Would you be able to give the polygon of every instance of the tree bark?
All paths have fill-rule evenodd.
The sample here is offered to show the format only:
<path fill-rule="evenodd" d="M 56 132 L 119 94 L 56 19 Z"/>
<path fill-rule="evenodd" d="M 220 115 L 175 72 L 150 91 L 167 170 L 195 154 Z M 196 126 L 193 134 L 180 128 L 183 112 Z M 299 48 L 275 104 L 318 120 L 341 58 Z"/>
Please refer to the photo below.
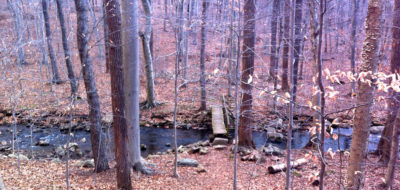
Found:
<path fill-rule="evenodd" d="M 150 43 L 152 31 L 152 27 L 151 23 L 152 15 L 151 4 L 150 0 L 142 0 L 142 5 L 145 13 L 146 21 L 145 31 L 140 35 L 142 39 L 144 56 L 145 57 L 145 61 L 146 79 L 147 85 L 146 92 L 147 90 L 146 103 L 146 108 L 151 108 L 156 107 L 157 103 L 156 102 L 156 97 L 154 87 L 154 81 L 153 62 L 151 48 Z"/>
<path fill-rule="evenodd" d="M 123 51 L 124 84 L 125 90 L 125 106 L 126 110 L 125 115 L 127 121 L 129 141 L 128 141 L 129 153 L 131 164 L 136 170 L 140 171 L 142 168 L 140 146 L 140 137 L 139 114 L 140 113 L 139 106 L 140 80 L 139 82 L 140 61 L 139 57 L 138 22 L 138 1 L 122 0 L 122 41 L 124 42 Z"/>
<path fill-rule="evenodd" d="M 109 48 L 105 50 L 109 52 L 109 58 L 106 59 L 108 65 L 109 65 L 111 80 L 111 93 L 113 116 L 113 123 L 115 148 L 115 152 L 117 176 L 117 187 L 120 189 L 132 189 L 131 183 L 129 162 L 127 140 L 128 142 L 127 125 L 125 115 L 125 106 L 124 77 L 122 57 L 123 56 L 121 31 L 121 13 L 119 8 L 120 6 L 119 0 L 104 0 L 105 16 L 107 26 L 109 26 L 109 32 L 107 38 L 110 41 Z"/>
<path fill-rule="evenodd" d="M 293 84 L 291 84 L 293 89 L 293 100 L 295 103 L 296 99 L 297 85 L 298 78 L 299 58 L 300 60 L 301 45 L 303 37 L 301 36 L 302 32 L 301 30 L 302 26 L 302 10 L 303 0 L 296 0 L 295 19 L 295 35 L 293 36 L 294 44 L 294 61 L 293 70 L 291 71 L 293 74 Z"/>
<path fill-rule="evenodd" d="M 355 67 L 355 63 L 357 39 L 356 35 L 357 29 L 358 14 L 359 4 L 357 0 L 352 0 L 353 12 L 352 23 L 351 28 L 352 26 L 351 33 L 351 37 L 352 41 L 351 48 L 351 53 L 350 57 L 351 65 L 351 69 L 353 76 L 356 72 Z M 356 92 L 356 83 L 354 80 L 352 83 L 352 90 L 351 94 Z"/>
<path fill-rule="evenodd" d="M 243 43 L 242 50 L 243 48 L 242 61 L 242 71 L 241 82 L 240 82 L 243 95 L 242 94 L 241 106 L 240 106 L 239 143 L 238 141 L 239 146 L 249 147 L 253 147 L 255 146 L 253 141 L 251 125 L 252 111 L 252 82 L 248 79 L 253 76 L 254 70 L 254 59 L 255 55 L 254 51 L 255 43 L 255 24 L 256 4 L 256 0 L 244 0 L 244 15 L 243 38 Z"/>
<path fill-rule="evenodd" d="M 27 61 L 26 63 L 24 52 L 22 42 L 23 44 L 23 31 L 22 27 L 24 26 L 22 17 L 21 16 L 21 11 L 19 7 L 15 4 L 18 2 L 14 1 L 14 2 L 11 0 L 7 0 L 8 6 L 11 11 L 12 15 L 13 15 L 14 21 L 15 30 L 17 34 L 17 38 L 18 58 L 18 64 L 23 65 L 27 65 Z"/>
<path fill-rule="evenodd" d="M 71 90 L 71 94 L 74 95 L 76 94 L 77 90 L 77 88 L 75 76 L 71 62 L 70 55 L 70 51 L 68 45 L 67 33 L 65 23 L 64 15 L 62 7 L 62 0 L 56 0 L 58 17 L 60 23 L 62 39 L 62 43 L 65 57 L 64 57 L 66 64 L 68 73 L 68 77 L 70 81 Z"/>
<path fill-rule="evenodd" d="M 355 109 L 354 123 L 348 170 L 347 175 L 347 189 L 362 189 L 364 181 L 365 161 L 367 154 L 367 148 L 369 133 L 369 128 L 371 124 L 371 113 L 372 103 L 374 96 L 375 86 L 373 83 L 371 86 L 366 82 L 358 81 L 357 104 L 360 106 Z M 382 0 L 370 0 L 368 6 L 368 12 L 365 25 L 366 27 L 366 38 L 364 42 L 362 56 L 362 63 L 359 68 L 359 73 L 363 73 L 372 72 L 364 77 L 364 80 L 369 80 L 373 82 L 372 75 L 376 73 L 378 62 L 378 58 L 379 42 L 381 37 L 382 19 Z"/>
<path fill-rule="evenodd" d="M 388 106 L 388 110 L 386 122 L 385 127 L 382 133 L 381 138 L 378 145 L 377 153 L 381 154 L 381 160 L 385 165 L 389 161 L 391 149 L 392 135 L 395 119 L 398 114 L 400 105 L 400 93 L 394 91 L 390 88 L 390 96 L 391 98 L 387 100 Z M 400 73 L 400 13 L 400 0 L 395 0 L 394 9 L 393 23 L 392 30 L 392 43 L 391 60 L 390 65 L 391 63 L 391 71 L 394 75 Z"/>
<path fill-rule="evenodd" d="M 283 48 L 282 68 L 282 82 L 281 87 L 282 91 L 288 91 L 289 89 L 289 81 L 288 77 L 289 63 L 288 65 L 289 58 L 288 60 L 289 54 L 289 44 L 290 38 L 289 40 L 290 26 L 290 0 L 285 0 L 284 7 L 285 12 L 283 13 L 285 14 L 284 19 L 284 43 L 285 41 Z"/>
<path fill-rule="evenodd" d="M 104 20 L 103 21 L 103 27 L 104 33 L 103 31 L 104 37 L 105 52 L 106 66 L 106 73 L 109 73 L 110 71 L 110 67 L 109 63 L 110 63 L 109 59 L 110 59 L 109 53 L 110 49 L 109 48 L 109 44 L 110 42 L 108 37 L 109 35 L 109 27 L 107 21 L 106 15 L 107 15 L 105 5 L 103 5 L 102 8 Z"/>
<path fill-rule="evenodd" d="M 385 181 L 386 189 L 393 189 L 393 181 L 395 173 L 396 167 L 396 163 L 398 158 L 399 148 L 399 141 L 400 129 L 399 131 L 400 125 L 400 114 L 398 114 L 394 123 L 392 137 L 391 146 L 390 157 L 388 165 L 387 170 L 385 177 Z"/>
<path fill-rule="evenodd" d="M 278 18 L 280 13 L 279 0 L 274 0 L 273 3 L 272 17 L 271 20 L 272 20 L 271 25 L 271 46 L 270 64 L 270 68 L 269 72 L 271 79 L 275 80 L 273 81 L 277 80 L 277 63 L 278 65 L 277 58 L 277 47 L 278 49 L 277 42 L 277 28 Z"/>
<path fill-rule="evenodd" d="M 52 43 L 51 29 L 50 26 L 48 4 L 49 4 L 48 0 L 42 0 L 42 9 L 44 18 L 45 26 L 45 30 L 49 55 L 51 63 L 52 74 L 52 82 L 57 84 L 61 83 L 58 70 L 56 61 L 56 57 Z"/>
<path fill-rule="evenodd" d="M 101 123 L 101 118 L 99 98 L 97 91 L 91 60 L 89 53 L 89 45 L 88 22 L 88 17 L 89 9 L 88 11 L 89 1 L 87 0 L 75 0 L 75 4 L 77 15 L 77 42 L 80 60 L 81 61 L 83 78 L 85 86 L 89 108 L 90 129 L 92 146 L 92 150 L 94 159 L 95 167 L 95 172 L 101 172 L 109 169 L 108 161 L 106 157 L 106 151 L 105 138 L 102 132 Z"/>
<path fill-rule="evenodd" d="M 200 76 L 201 96 L 201 101 L 200 110 L 206 110 L 206 85 L 205 66 L 205 57 L 206 39 L 207 39 L 206 35 L 207 31 L 206 32 L 207 18 L 207 9 L 209 4 L 208 0 L 203 0 L 202 7 L 203 7 L 202 14 L 201 34 L 201 38 L 200 57 Z"/>

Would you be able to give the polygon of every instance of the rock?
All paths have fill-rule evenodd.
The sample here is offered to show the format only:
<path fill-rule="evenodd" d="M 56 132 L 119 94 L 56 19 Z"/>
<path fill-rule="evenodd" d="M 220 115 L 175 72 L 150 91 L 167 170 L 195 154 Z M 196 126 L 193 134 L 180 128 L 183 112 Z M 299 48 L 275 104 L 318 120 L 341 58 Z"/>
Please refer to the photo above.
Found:
<path fill-rule="evenodd" d="M 225 145 L 215 145 L 212 147 L 216 150 L 222 150 L 227 148 L 227 146 Z"/>
<path fill-rule="evenodd" d="M 370 128 L 370 132 L 373 134 L 379 134 L 384 130 L 385 126 L 373 126 Z"/>
<path fill-rule="evenodd" d="M 229 139 L 225 138 L 216 137 L 213 142 L 212 144 L 213 146 L 218 145 L 228 145 L 228 140 Z"/>
<path fill-rule="evenodd" d="M 80 141 L 80 142 L 85 143 L 87 141 L 86 138 L 82 138 Z"/>
<path fill-rule="evenodd" d="M 194 147 L 190 147 L 188 151 L 189 155 L 190 154 L 198 153 L 200 151 L 200 147 L 196 146 L 192 146 Z"/>
<path fill-rule="evenodd" d="M 7 144 L 7 141 L 3 140 L 2 142 L 1 140 L 1 145 L 4 146 L 8 145 Z"/>
<path fill-rule="evenodd" d="M 148 155 L 147 158 L 150 159 L 159 158 L 160 156 L 161 155 L 151 154 L 153 155 Z M 169 150 L 170 150 L 170 149 L 169 148 Z M 167 151 L 168 151 L 168 150 L 167 149 Z M 172 153 L 172 150 L 171 151 Z"/>
<path fill-rule="evenodd" d="M 208 140 L 206 140 L 200 143 L 200 145 L 204 147 L 206 146 L 210 146 L 210 141 Z"/>
<path fill-rule="evenodd" d="M 272 127 L 268 127 L 264 128 L 264 132 L 265 131 L 268 133 L 276 133 L 276 129 Z"/>
<path fill-rule="evenodd" d="M 178 166 L 182 166 L 197 167 L 199 165 L 198 161 L 193 159 L 181 159 L 177 161 Z"/>
<path fill-rule="evenodd" d="M 166 153 L 169 154 L 173 153 L 173 150 L 171 149 L 167 149 Z"/>
<path fill-rule="evenodd" d="M 166 143 L 165 146 L 170 147 L 172 145 L 170 143 Z"/>
<path fill-rule="evenodd" d="M 243 161 L 257 161 L 259 159 L 259 155 L 258 157 L 257 154 L 252 153 L 252 154 L 244 156 L 240 159 Z"/>
<path fill-rule="evenodd" d="M 0 160 L 7 158 L 7 156 L 0 154 Z"/>
<path fill-rule="evenodd" d="M 197 174 L 198 173 L 203 173 L 207 172 L 205 168 L 201 165 L 196 169 Z"/>
<path fill-rule="evenodd" d="M 144 144 L 141 144 L 140 147 L 141 150 L 146 150 L 147 148 L 148 147 Z"/>
<path fill-rule="evenodd" d="M 331 127 L 335 128 L 340 127 L 344 125 L 343 122 L 342 118 L 335 118 L 332 122 Z"/>
<path fill-rule="evenodd" d="M 280 161 L 280 158 L 276 156 L 272 156 L 271 159 L 273 161 Z"/>
<path fill-rule="evenodd" d="M 189 150 L 185 147 L 181 145 L 181 146 L 178 147 L 178 153 L 184 153 L 188 151 Z"/>
<path fill-rule="evenodd" d="M 40 138 L 38 142 L 35 144 L 38 146 L 49 146 L 50 145 L 50 141 L 49 138 L 45 137 L 41 138 Z"/>
<path fill-rule="evenodd" d="M 204 147 L 201 147 L 199 153 L 201 154 L 199 155 L 204 155 L 208 154 L 209 150 L 208 152 L 208 148 Z"/>
<path fill-rule="evenodd" d="M 270 144 L 266 145 L 268 146 L 264 146 L 260 148 L 261 152 L 262 152 L 266 155 L 270 155 L 281 156 L 284 154 L 284 151 L 279 148 L 274 146 Z"/>
<path fill-rule="evenodd" d="M 43 129 L 37 128 L 36 128 L 32 130 L 32 133 L 39 133 L 43 132 Z"/>
<path fill-rule="evenodd" d="M 22 161 L 27 161 L 30 159 L 28 157 L 22 154 L 19 154 L 19 159 Z M 9 158 L 13 158 L 18 159 L 18 154 L 12 154 L 8 155 Z"/>
<path fill-rule="evenodd" d="M 267 133 L 267 137 L 270 141 L 275 142 L 281 142 L 285 141 L 285 139 L 283 135 L 284 134 L 278 133 Z"/>
<path fill-rule="evenodd" d="M 94 168 L 95 167 L 94 160 L 92 159 L 88 160 L 85 160 L 82 165 L 82 167 L 87 168 Z"/>
<path fill-rule="evenodd" d="M 283 121 L 281 118 L 276 118 L 278 119 L 272 120 L 268 125 L 267 124 L 265 128 L 269 128 L 282 129 L 284 128 Z"/>
<path fill-rule="evenodd" d="M 58 146 L 55 150 L 56 155 L 62 157 L 65 155 L 65 149 L 60 146 Z"/>

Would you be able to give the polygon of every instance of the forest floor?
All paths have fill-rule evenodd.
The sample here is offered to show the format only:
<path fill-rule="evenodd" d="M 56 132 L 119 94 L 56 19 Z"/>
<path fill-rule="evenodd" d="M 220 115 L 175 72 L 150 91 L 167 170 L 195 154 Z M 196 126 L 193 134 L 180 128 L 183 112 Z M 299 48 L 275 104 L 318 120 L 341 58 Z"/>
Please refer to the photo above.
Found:
<path fill-rule="evenodd" d="M 232 189 L 233 177 L 233 154 L 227 149 L 223 150 L 211 150 L 207 155 L 191 154 L 179 154 L 179 158 L 190 158 L 198 160 L 201 166 L 197 167 L 178 167 L 179 174 L 179 178 L 173 178 L 173 154 L 152 156 L 146 160 L 156 165 L 156 174 L 152 176 L 138 175 L 135 173 L 131 176 L 134 189 Z M 8 189 L 66 189 L 65 176 L 65 162 L 57 162 L 46 160 L 40 160 L 22 161 L 20 165 L 21 174 L 18 174 L 18 167 L 17 160 L 12 158 L 0 159 L 0 174 L 3 178 L 5 184 Z M 278 189 L 284 189 L 285 185 L 285 173 L 269 174 L 267 168 L 271 165 L 279 163 L 285 163 L 284 157 L 266 157 L 266 162 L 262 163 L 238 161 L 238 189 L 265 189 L 269 190 Z M 85 168 L 77 166 L 77 160 L 72 160 L 71 163 L 69 179 L 71 189 L 116 189 L 116 178 L 115 163 L 111 162 L 111 169 L 97 174 L 93 173 L 93 168 Z M 328 164 L 326 171 L 325 182 L 325 189 L 340 189 L 338 185 L 344 183 L 348 157 L 347 153 L 342 155 L 342 162 L 338 153 L 332 157 L 327 156 L 326 160 Z M 312 183 L 317 177 L 319 162 L 311 158 L 308 163 L 292 171 L 292 180 L 293 189 L 318 189 Z M 385 168 L 379 165 L 377 156 L 369 155 L 367 163 L 365 185 L 364 189 L 382 189 L 382 185 Z M 293 154 L 294 158 L 302 158 L 312 151 L 308 150 L 296 150 Z M 394 189 L 400 189 L 400 178 L 394 178 Z M 206 172 L 199 172 L 200 168 L 204 168 Z M 396 166 L 400 166 L 399 162 Z"/>

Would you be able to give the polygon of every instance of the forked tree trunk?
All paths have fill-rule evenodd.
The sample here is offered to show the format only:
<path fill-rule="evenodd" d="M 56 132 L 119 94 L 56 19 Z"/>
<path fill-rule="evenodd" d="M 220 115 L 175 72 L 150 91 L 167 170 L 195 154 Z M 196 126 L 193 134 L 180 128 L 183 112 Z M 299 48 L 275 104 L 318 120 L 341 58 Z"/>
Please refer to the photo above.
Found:
<path fill-rule="evenodd" d="M 45 30 L 49 55 L 51 63 L 52 75 L 52 82 L 57 84 L 61 83 L 58 70 L 56 61 L 56 57 L 52 43 L 51 29 L 50 26 L 48 4 L 49 4 L 48 0 L 42 0 L 42 8 L 44 19 L 45 26 Z"/>
<path fill-rule="evenodd" d="M 255 24 L 256 4 L 256 0 L 244 0 L 244 19 L 243 34 L 242 73 L 241 79 L 240 83 L 242 91 L 242 97 L 240 106 L 239 129 L 239 146 L 250 147 L 254 147 L 254 144 L 252 134 L 252 130 L 250 125 L 252 116 L 252 83 L 249 79 L 253 77 L 254 69 L 254 60 L 255 54 L 254 50 L 255 44 Z"/>
<path fill-rule="evenodd" d="M 15 4 L 18 2 L 11 0 L 7 0 L 7 3 L 14 19 L 14 24 L 15 30 L 17 34 L 17 38 L 18 58 L 18 64 L 22 65 L 26 65 L 27 63 L 25 59 L 24 51 L 22 47 L 23 41 L 23 26 L 24 26 L 20 8 Z"/>
<path fill-rule="evenodd" d="M 200 110 L 206 110 L 206 84 L 205 77 L 206 79 L 205 72 L 205 55 L 206 41 L 207 37 L 206 36 L 207 30 L 206 32 L 207 18 L 207 9 L 209 4 L 208 0 L 203 0 L 202 7 L 203 5 L 202 15 L 201 34 L 201 38 L 200 57 L 200 76 L 201 96 L 201 103 Z"/>
<path fill-rule="evenodd" d="M 83 78 L 85 86 L 89 108 L 90 130 L 92 146 L 93 158 L 94 156 L 95 170 L 97 172 L 101 172 L 109 169 L 108 161 L 106 157 L 106 153 L 105 136 L 102 131 L 101 124 L 101 118 L 99 98 L 95 82 L 95 78 L 89 53 L 88 15 L 89 11 L 88 8 L 89 4 L 89 0 L 75 0 L 75 4 L 77 15 L 77 42 L 80 60 L 81 61 Z"/>
<path fill-rule="evenodd" d="M 77 86 L 75 77 L 71 61 L 70 55 L 70 51 L 68 45 L 67 33 L 66 29 L 62 3 L 62 0 L 56 0 L 58 17 L 60 23 L 62 39 L 62 43 L 65 57 L 64 57 L 66 64 L 68 73 L 68 77 L 70 81 L 71 93 L 73 95 L 75 95 L 77 91 Z"/>
<path fill-rule="evenodd" d="M 365 159 L 367 155 L 367 149 L 369 133 L 369 128 L 371 124 L 371 117 L 372 105 L 375 89 L 374 85 L 370 86 L 367 82 L 362 82 L 359 79 L 358 83 L 357 98 L 357 107 L 355 111 L 353 132 L 350 150 L 349 166 L 347 173 L 347 189 L 362 189 L 364 183 Z M 365 25 L 366 27 L 366 38 L 364 42 L 362 56 L 362 63 L 359 68 L 359 73 L 363 73 L 371 72 L 372 74 L 367 74 L 364 78 L 364 80 L 372 80 L 372 75 L 376 73 L 378 64 L 379 56 L 378 58 L 379 42 L 381 37 L 382 19 L 382 0 L 369 0 L 367 16 Z"/>
<path fill-rule="evenodd" d="M 138 31 L 139 27 L 138 22 L 138 1 L 122 0 L 122 42 L 124 42 L 123 51 L 124 84 L 125 90 L 125 107 L 126 111 L 125 113 L 128 129 L 128 139 L 129 155 L 131 164 L 136 170 L 141 171 L 142 169 L 140 145 L 139 106 L 139 95 L 140 91 L 139 74 L 140 69 L 139 48 Z"/>
<path fill-rule="evenodd" d="M 399 111 L 400 103 L 400 93 L 394 91 L 390 88 L 390 94 L 391 98 L 387 100 L 388 106 L 388 112 L 385 127 L 382 133 L 381 138 L 378 145 L 377 152 L 381 154 L 381 162 L 387 164 L 389 160 L 391 152 L 391 146 L 394 123 Z M 400 0 L 394 0 L 394 10 L 392 32 L 392 43 L 391 60 L 390 65 L 391 63 L 391 72 L 396 74 L 400 73 L 400 13 Z"/>
<path fill-rule="evenodd" d="M 117 184 L 118 189 L 125 189 L 129 190 L 132 189 L 130 174 L 130 167 L 128 153 L 128 135 L 127 131 L 128 131 L 125 115 L 125 103 L 123 66 L 122 57 L 123 56 L 122 49 L 121 24 L 121 14 L 120 9 L 116 9 L 115 7 L 120 7 L 119 0 L 104 0 L 105 17 L 107 26 L 109 26 L 109 32 L 107 37 L 110 41 L 109 49 L 105 50 L 109 52 L 109 58 L 106 59 L 108 65 L 109 65 L 111 80 L 111 93 L 113 116 L 113 122 L 115 149 Z"/>
<path fill-rule="evenodd" d="M 289 57 L 289 44 L 290 38 L 289 40 L 290 28 L 290 0 L 285 0 L 284 7 L 284 32 L 284 43 L 285 41 L 283 48 L 282 67 L 282 80 L 281 87 L 282 91 L 288 91 L 289 89 L 289 81 L 288 77 L 289 63 L 288 65 Z"/>
<path fill-rule="evenodd" d="M 151 48 L 150 43 L 152 31 L 152 27 L 151 23 L 152 15 L 151 4 L 150 0 L 142 0 L 142 5 L 145 13 L 146 21 L 145 32 L 140 35 L 142 39 L 144 56 L 145 57 L 145 61 L 146 79 L 147 85 L 146 92 L 147 90 L 146 103 L 146 107 L 148 108 L 152 108 L 156 106 L 157 105 L 156 101 L 156 97 L 154 87 L 154 79 L 153 66 L 153 62 Z"/>

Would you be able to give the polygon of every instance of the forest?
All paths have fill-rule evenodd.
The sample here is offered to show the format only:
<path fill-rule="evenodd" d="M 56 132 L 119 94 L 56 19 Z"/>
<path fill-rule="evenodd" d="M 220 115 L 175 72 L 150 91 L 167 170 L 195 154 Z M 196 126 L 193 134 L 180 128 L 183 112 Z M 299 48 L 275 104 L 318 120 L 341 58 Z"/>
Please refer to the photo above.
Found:
<path fill-rule="evenodd" d="M 320 189 L 351 190 L 400 189 L 400 152 L 399 147 L 400 125 L 400 0 L 61 0 L 0 0 L 0 190 L 27 189 L 232 189 Z"/>

